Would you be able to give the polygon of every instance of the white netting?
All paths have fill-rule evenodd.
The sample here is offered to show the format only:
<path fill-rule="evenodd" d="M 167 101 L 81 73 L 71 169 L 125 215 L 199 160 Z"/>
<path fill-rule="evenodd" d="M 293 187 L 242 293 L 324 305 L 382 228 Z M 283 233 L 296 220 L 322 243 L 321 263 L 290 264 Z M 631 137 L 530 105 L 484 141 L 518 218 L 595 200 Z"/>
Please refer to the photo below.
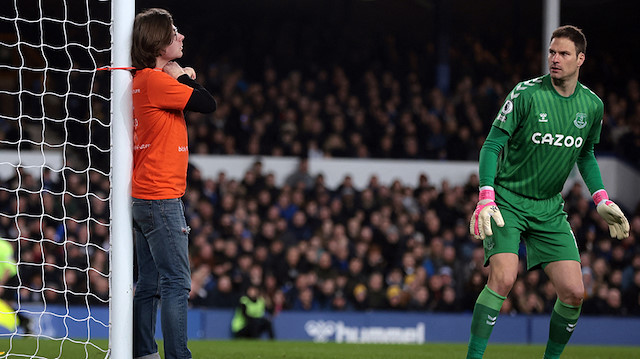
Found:
<path fill-rule="evenodd" d="M 110 24 L 110 1 L 83 0 L 15 0 L 3 2 L 0 8 L 0 238 L 12 246 L 5 246 L 5 254 L 12 249 L 18 272 L 13 276 L 11 259 L 0 258 L 0 289 L 3 301 L 0 306 L 0 357 L 50 358 L 57 357 L 104 357 L 108 355 L 109 247 L 110 216 L 109 211 L 110 190 L 109 75 L 94 70 L 101 65 L 109 64 L 111 47 Z"/>

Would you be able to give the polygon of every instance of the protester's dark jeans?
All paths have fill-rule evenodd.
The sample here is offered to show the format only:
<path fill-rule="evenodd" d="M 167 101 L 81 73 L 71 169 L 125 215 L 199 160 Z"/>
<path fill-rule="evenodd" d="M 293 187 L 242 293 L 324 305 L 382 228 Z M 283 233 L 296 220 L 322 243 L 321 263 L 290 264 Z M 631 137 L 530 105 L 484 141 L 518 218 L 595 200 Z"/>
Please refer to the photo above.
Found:
<path fill-rule="evenodd" d="M 153 200 L 144 200 L 133 198 L 132 208 L 135 236 L 136 254 L 138 269 L 138 277 L 134 297 L 134 357 L 159 358 L 155 335 L 156 319 L 159 301 L 161 301 L 161 324 L 166 359 L 180 359 L 191 358 L 191 353 L 187 346 L 187 315 L 188 297 L 191 285 L 188 251 L 188 235 L 189 229 L 185 219 L 183 202 L 179 199 Z"/>

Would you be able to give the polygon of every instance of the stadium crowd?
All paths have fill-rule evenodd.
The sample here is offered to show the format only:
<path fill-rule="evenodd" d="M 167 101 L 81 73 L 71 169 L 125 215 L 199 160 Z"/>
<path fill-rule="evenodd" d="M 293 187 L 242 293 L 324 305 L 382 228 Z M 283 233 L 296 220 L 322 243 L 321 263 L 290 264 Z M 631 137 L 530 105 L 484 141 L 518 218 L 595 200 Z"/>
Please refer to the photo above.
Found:
<path fill-rule="evenodd" d="M 276 185 L 273 173 L 264 173 L 259 159 L 239 180 L 220 173 L 217 178 L 203 178 L 198 168 L 190 167 L 184 203 L 189 224 L 192 273 L 191 305 L 199 307 L 230 308 L 237 306 L 240 297 L 251 283 L 260 287 L 273 315 L 283 310 L 319 311 L 386 310 L 452 312 L 470 311 L 487 278 L 481 243 L 468 236 L 468 220 L 477 203 L 478 177 L 472 175 L 464 186 L 430 183 L 428 172 L 416 179 L 415 186 L 381 183 L 373 176 L 365 189 L 356 189 L 348 178 L 337 188 L 327 188 L 322 175 L 313 176 L 304 170 L 292 174 L 283 186 Z M 303 170 L 306 158 L 333 157 L 394 159 L 477 160 L 480 147 L 504 98 L 518 80 L 539 75 L 533 42 L 524 50 L 526 61 L 513 61 L 507 45 L 498 53 L 472 37 L 450 50 L 451 87 L 439 88 L 419 64 L 433 64 L 433 55 L 425 63 L 396 47 L 390 38 L 366 51 L 359 47 L 361 60 L 371 53 L 383 52 L 384 61 L 371 61 L 372 67 L 354 69 L 353 64 L 303 67 L 283 66 L 284 57 L 291 61 L 295 56 L 277 57 L 256 75 L 227 57 L 208 64 L 206 52 L 197 57 L 198 80 L 215 95 L 219 108 L 213 115 L 186 113 L 191 153 L 285 156 L 300 157 Z M 22 303 L 37 302 L 81 304 L 87 300 L 102 304 L 108 297 L 108 260 L 109 182 L 98 171 L 67 171 L 58 177 L 46 170 L 41 179 L 21 170 L 20 175 L 0 181 L 0 237 L 19 242 L 20 298 Z M 622 241 L 610 240 L 606 223 L 597 214 L 590 198 L 585 198 L 577 185 L 566 195 L 566 210 L 580 249 L 586 293 L 583 313 L 595 315 L 640 315 L 640 203 L 634 208 L 623 208 L 632 226 L 630 237 Z M 631 76 L 614 85 L 604 80 L 588 84 L 605 102 L 603 130 L 596 154 L 612 154 L 640 169 L 640 84 Z M 508 313 L 550 313 L 555 301 L 555 292 L 542 270 L 526 272 L 522 259 L 519 277 L 501 311 Z M 0 121 L 0 146 L 11 149 L 18 140 L 25 149 L 35 145 L 24 140 L 21 122 Z M 108 117 L 108 106 L 93 109 L 94 117 Z M 106 85 L 97 77 L 95 87 Z"/>
<path fill-rule="evenodd" d="M 312 177 L 295 171 L 281 188 L 274 185 L 273 174 L 263 172 L 258 160 L 241 180 L 227 179 L 223 173 L 217 178 L 202 178 L 197 167 L 190 170 L 188 191 L 185 197 L 186 211 L 191 227 L 193 278 L 191 301 L 194 306 L 232 307 L 249 284 L 261 286 L 272 310 L 277 313 L 281 310 L 409 310 L 454 312 L 470 311 L 487 275 L 481 243 L 468 237 L 468 218 L 477 200 L 477 176 L 471 176 L 465 186 L 450 186 L 445 182 L 439 190 L 425 175 L 420 176 L 415 186 L 403 186 L 398 182 L 385 186 L 372 177 L 367 188 L 356 190 L 348 177 L 334 190 L 325 187 L 322 175 Z M 589 314 L 640 315 L 640 246 L 636 240 L 640 232 L 640 207 L 631 212 L 632 235 L 621 243 L 609 239 L 607 226 L 596 213 L 590 199 L 582 197 L 580 185 L 576 185 L 566 197 L 566 207 L 582 256 L 583 271 L 586 287 L 584 312 Z M 519 279 L 503 310 L 508 313 L 549 313 L 555 301 L 554 291 L 542 270 L 526 272 L 522 265 Z"/>
<path fill-rule="evenodd" d="M 280 77 L 274 68 L 266 68 L 262 81 L 250 82 L 242 78 L 242 70 L 213 66 L 203 77 L 203 84 L 218 96 L 220 107 L 213 115 L 188 114 L 191 152 L 202 154 L 268 155 L 275 156 L 376 158 L 395 159 L 477 160 L 480 148 L 494 118 L 506 95 L 517 84 L 510 78 L 504 82 L 488 76 L 475 83 L 472 76 L 463 76 L 449 96 L 436 86 L 427 89 L 416 72 L 408 72 L 405 77 L 397 77 L 390 71 L 365 71 L 361 78 L 351 79 L 340 66 L 305 75 L 300 71 L 292 71 Z M 628 79 L 623 95 L 607 90 L 600 83 L 594 89 L 605 102 L 605 115 L 600 143 L 597 149 L 599 154 L 613 154 L 639 169 L 638 155 L 640 151 L 640 86 L 636 79 Z"/>
<path fill-rule="evenodd" d="M 274 315 L 283 310 L 313 311 L 386 310 L 453 312 L 470 311 L 487 275 L 481 243 L 468 236 L 468 217 L 476 203 L 478 178 L 473 174 L 464 186 L 436 185 L 429 182 L 428 174 L 421 175 L 414 187 L 398 183 L 383 185 L 373 176 L 365 189 L 355 189 L 348 176 L 336 189 L 326 188 L 322 175 L 312 176 L 303 170 L 292 173 L 283 186 L 276 186 L 273 173 L 263 173 L 261 161 L 256 161 L 241 179 L 231 179 L 221 172 L 217 178 L 203 178 L 197 168 L 190 167 L 187 192 L 183 198 L 190 227 L 192 278 L 191 304 L 195 307 L 232 308 L 250 284 L 259 285 Z M 40 184 L 29 173 L 22 173 L 19 196 L 1 190 L 3 208 L 0 223 L 3 238 L 20 238 L 19 264 L 21 283 L 20 299 L 22 303 L 35 302 L 82 304 L 87 300 L 100 304 L 108 297 L 107 254 L 101 249 L 108 247 L 108 205 L 98 195 L 73 200 L 67 194 L 63 210 L 61 196 L 51 195 L 62 185 L 61 180 L 47 182 L 42 200 L 36 190 Z M 622 241 L 610 240 L 605 222 L 598 216 L 590 199 L 583 196 L 579 184 L 566 195 L 566 209 L 580 249 L 586 290 L 583 313 L 597 315 L 640 315 L 640 207 L 627 210 L 632 226 L 631 237 Z M 502 310 L 507 313 L 541 313 L 550 311 L 555 300 L 554 291 L 542 270 L 527 272 L 522 265 L 517 283 Z M 68 174 L 66 180 L 69 193 L 107 194 L 108 182 L 100 175 L 91 176 L 87 183 L 83 175 Z M 17 188 L 17 177 L 0 183 L 2 189 Z M 14 213 L 19 198 L 21 214 L 15 219 L 5 215 Z M 49 213 L 42 222 L 35 215 Z M 84 221 L 89 212 L 93 219 Z M 42 267 L 28 263 L 44 263 Z"/>

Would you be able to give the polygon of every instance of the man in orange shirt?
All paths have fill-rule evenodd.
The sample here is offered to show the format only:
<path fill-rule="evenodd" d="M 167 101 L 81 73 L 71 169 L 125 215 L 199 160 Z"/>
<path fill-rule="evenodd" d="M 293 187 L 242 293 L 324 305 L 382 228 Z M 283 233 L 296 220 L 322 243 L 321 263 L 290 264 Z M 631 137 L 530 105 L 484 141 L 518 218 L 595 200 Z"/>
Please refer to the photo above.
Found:
<path fill-rule="evenodd" d="M 137 15 L 134 21 L 131 54 L 134 73 L 132 88 L 134 120 L 134 141 L 132 191 L 132 208 L 135 236 L 138 277 L 134 298 L 134 358 L 160 358 L 155 340 L 155 323 L 158 307 L 161 299 L 161 324 L 164 340 L 165 358 L 192 358 L 187 345 L 187 311 L 188 297 L 191 286 L 188 252 L 188 237 L 189 231 L 184 214 L 184 207 L 181 198 L 185 192 L 188 161 L 188 136 L 183 110 L 207 113 L 215 111 L 216 103 L 212 96 L 195 81 L 195 71 L 188 67 L 184 68 L 172 60 L 182 57 L 184 37 L 173 24 L 172 16 L 164 9 L 149 9 Z"/>

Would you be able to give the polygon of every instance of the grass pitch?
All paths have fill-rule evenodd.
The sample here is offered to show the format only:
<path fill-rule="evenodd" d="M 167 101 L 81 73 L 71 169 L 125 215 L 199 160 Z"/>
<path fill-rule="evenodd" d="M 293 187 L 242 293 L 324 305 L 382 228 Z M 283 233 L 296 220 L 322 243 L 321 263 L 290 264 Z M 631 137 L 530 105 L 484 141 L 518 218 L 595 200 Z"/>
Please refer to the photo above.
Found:
<path fill-rule="evenodd" d="M 223 341 L 196 340 L 188 342 L 194 358 L 219 359 L 312 359 L 346 358 L 353 359 L 398 358 L 403 359 L 422 358 L 436 358 L 440 359 L 457 358 L 464 358 L 466 354 L 466 344 L 367 344 L 321 343 L 285 341 L 251 341 L 245 340 Z M 22 358 L 34 356 L 48 358 L 67 358 L 71 359 L 90 358 L 104 358 L 105 354 L 92 347 L 65 341 L 61 352 L 60 342 L 52 340 L 15 339 L 10 342 L 8 339 L 0 339 L 0 358 Z M 563 359 L 621 359 L 640 358 L 640 347 L 588 346 L 569 345 L 562 356 Z M 486 359 L 540 359 L 544 351 L 544 345 L 511 345 L 490 343 L 485 354 Z M 92 341 L 99 348 L 107 348 L 107 341 Z"/>

